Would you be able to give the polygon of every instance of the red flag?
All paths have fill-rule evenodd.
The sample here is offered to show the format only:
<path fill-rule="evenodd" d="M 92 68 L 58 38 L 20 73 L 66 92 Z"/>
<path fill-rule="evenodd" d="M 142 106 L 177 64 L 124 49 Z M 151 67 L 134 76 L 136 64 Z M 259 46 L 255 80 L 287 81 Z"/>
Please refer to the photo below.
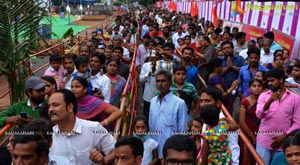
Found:
<path fill-rule="evenodd" d="M 177 11 L 177 3 L 173 2 L 172 9 L 172 11 Z"/>
<path fill-rule="evenodd" d="M 172 0 L 171 0 L 168 5 L 168 9 L 171 10 L 172 4 Z"/>
<path fill-rule="evenodd" d="M 218 19 L 217 12 L 217 7 L 215 4 L 212 10 L 213 18 L 213 23 L 215 27 L 217 26 L 217 22 L 219 18 Z"/>
<path fill-rule="evenodd" d="M 191 16 L 194 17 L 198 15 L 198 6 L 197 2 L 193 1 L 191 7 Z"/>
<path fill-rule="evenodd" d="M 193 0 L 191 4 L 190 10 L 191 16 L 192 14 L 194 9 L 193 2 Z"/>

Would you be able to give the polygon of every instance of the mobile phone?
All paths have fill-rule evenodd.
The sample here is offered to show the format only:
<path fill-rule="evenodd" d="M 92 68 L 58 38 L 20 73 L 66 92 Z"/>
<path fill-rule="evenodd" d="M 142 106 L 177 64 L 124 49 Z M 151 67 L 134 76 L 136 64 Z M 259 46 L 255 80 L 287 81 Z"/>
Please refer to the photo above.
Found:
<path fill-rule="evenodd" d="M 154 55 L 156 55 L 156 50 L 151 50 L 151 54 Z"/>
<path fill-rule="evenodd" d="M 27 119 L 27 113 L 25 112 L 20 112 L 21 119 L 22 118 Z"/>

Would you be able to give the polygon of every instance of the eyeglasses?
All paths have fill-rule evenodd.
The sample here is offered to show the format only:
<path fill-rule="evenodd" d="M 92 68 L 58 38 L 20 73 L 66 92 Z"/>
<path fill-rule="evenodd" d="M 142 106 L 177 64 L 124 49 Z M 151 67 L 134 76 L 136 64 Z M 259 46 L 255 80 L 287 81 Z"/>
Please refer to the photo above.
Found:
<path fill-rule="evenodd" d="M 51 85 L 50 84 L 46 84 L 45 87 L 51 87 Z"/>
<path fill-rule="evenodd" d="M 182 160 L 172 159 L 168 159 L 165 161 L 165 165 L 180 165 L 178 164 L 183 165 L 196 165 L 196 164 L 195 160 L 188 159 L 186 160 Z"/>

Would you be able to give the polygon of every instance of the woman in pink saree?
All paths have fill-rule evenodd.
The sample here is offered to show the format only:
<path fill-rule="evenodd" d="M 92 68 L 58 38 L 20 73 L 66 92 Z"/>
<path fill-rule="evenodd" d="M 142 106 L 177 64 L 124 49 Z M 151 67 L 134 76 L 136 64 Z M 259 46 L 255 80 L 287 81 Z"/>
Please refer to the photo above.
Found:
<path fill-rule="evenodd" d="M 87 95 L 87 90 L 88 82 L 85 78 L 79 77 L 77 77 L 72 80 L 71 87 L 71 89 L 75 96 L 76 96 L 77 102 L 77 117 L 83 119 L 100 122 L 102 126 L 106 127 L 109 130 L 113 130 L 114 122 L 121 116 L 122 112 L 117 108 L 105 102 L 97 97 L 93 96 Z"/>

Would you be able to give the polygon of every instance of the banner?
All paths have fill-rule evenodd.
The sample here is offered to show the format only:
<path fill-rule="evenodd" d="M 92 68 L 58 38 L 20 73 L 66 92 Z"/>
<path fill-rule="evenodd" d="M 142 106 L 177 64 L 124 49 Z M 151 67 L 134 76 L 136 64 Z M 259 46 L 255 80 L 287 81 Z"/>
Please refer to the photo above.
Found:
<path fill-rule="evenodd" d="M 292 53 L 295 40 L 295 38 L 289 35 L 277 30 L 273 28 L 272 27 L 272 32 L 273 32 L 275 37 L 274 40 L 275 42 L 279 44 L 284 48 L 289 50 L 290 54 L 291 57 L 291 53 Z"/>
<path fill-rule="evenodd" d="M 257 27 L 255 26 L 250 25 L 246 24 L 243 24 L 242 29 L 242 31 L 246 33 L 246 40 L 248 40 L 252 39 L 256 41 L 257 38 L 259 37 L 263 37 L 265 32 L 266 32 L 266 29 Z"/>
<path fill-rule="evenodd" d="M 240 29 L 241 30 L 243 26 L 243 24 L 241 24 L 238 22 L 223 20 L 222 19 L 223 23 L 223 27 L 228 26 L 232 29 L 234 27 L 236 27 Z"/>

